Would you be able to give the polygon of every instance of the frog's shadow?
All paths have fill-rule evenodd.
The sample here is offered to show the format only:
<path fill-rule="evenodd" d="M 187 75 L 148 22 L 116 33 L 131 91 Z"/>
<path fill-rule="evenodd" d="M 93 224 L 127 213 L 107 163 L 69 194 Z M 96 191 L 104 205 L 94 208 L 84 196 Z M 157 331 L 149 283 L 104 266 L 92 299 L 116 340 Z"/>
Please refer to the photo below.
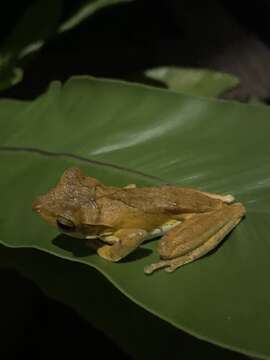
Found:
<path fill-rule="evenodd" d="M 94 250 L 87 246 L 85 241 L 81 239 L 73 238 L 69 236 L 62 234 L 59 235 L 53 239 L 52 243 L 59 248 L 60 248 L 71 253 L 76 257 L 84 257 L 95 254 Z"/>
<path fill-rule="evenodd" d="M 128 263 L 137 260 L 141 259 L 148 256 L 152 254 L 153 251 L 149 249 L 141 247 L 140 247 L 123 259 L 122 258 L 121 263 Z"/>
<path fill-rule="evenodd" d="M 66 251 L 71 252 L 74 256 L 79 258 L 93 255 L 97 252 L 86 245 L 86 240 L 82 239 L 73 238 L 63 234 L 61 234 L 52 240 L 52 243 L 56 246 Z M 135 261 L 151 255 L 154 251 L 149 249 L 141 246 L 134 251 L 125 258 L 120 261 L 122 263 L 127 263 Z M 201 259 L 206 258 L 210 256 L 221 248 L 226 240 L 229 238 L 231 233 L 228 233 L 225 237 L 217 246 L 201 257 Z"/>
<path fill-rule="evenodd" d="M 73 238 L 63 234 L 61 234 L 52 240 L 53 244 L 58 247 L 73 254 L 74 256 L 79 258 L 93 255 L 97 252 L 86 245 L 86 241 L 82 239 Z M 152 250 L 140 247 L 133 252 L 125 258 L 121 260 L 122 263 L 126 263 L 130 262 L 149 256 L 152 252 Z"/>

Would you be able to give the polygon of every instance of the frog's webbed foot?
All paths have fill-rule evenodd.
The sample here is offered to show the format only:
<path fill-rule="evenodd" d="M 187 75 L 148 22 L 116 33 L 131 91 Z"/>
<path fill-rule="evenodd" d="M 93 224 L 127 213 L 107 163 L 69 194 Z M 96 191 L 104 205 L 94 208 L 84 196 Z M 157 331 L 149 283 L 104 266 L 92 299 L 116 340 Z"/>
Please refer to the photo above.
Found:
<path fill-rule="evenodd" d="M 116 262 L 127 256 L 130 253 L 140 246 L 142 242 L 146 239 L 147 235 L 146 231 L 142 229 L 121 229 L 116 231 L 113 235 L 114 239 L 114 243 L 111 245 L 105 245 L 101 247 L 97 250 L 98 254 L 103 258 L 110 261 Z"/>
<path fill-rule="evenodd" d="M 165 271 L 172 272 L 183 265 L 191 262 L 203 256 L 216 247 L 225 237 L 241 220 L 245 213 L 244 207 L 239 202 L 232 205 L 225 205 L 221 208 L 210 213 L 200 214 L 196 214 L 171 230 L 160 240 L 158 250 L 162 260 L 148 266 L 144 269 L 145 274 L 150 274 L 158 269 L 165 268 Z"/>

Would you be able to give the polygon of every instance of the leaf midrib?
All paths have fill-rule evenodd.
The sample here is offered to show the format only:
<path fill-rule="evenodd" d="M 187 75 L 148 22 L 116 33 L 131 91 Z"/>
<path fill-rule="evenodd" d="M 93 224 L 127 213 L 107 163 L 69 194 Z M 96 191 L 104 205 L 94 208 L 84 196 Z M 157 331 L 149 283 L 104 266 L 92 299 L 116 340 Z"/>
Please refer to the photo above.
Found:
<path fill-rule="evenodd" d="M 110 168 L 121 171 L 141 177 L 145 179 L 155 180 L 163 184 L 170 184 L 169 182 L 157 176 L 151 175 L 138 170 L 133 169 L 120 165 L 114 164 L 109 162 L 88 158 L 78 155 L 73 154 L 68 152 L 56 152 L 50 151 L 43 149 L 28 147 L 4 146 L 0 146 L 0 152 L 18 152 L 33 153 L 41 156 L 50 157 L 55 157 L 73 159 L 77 160 L 81 162 L 89 163 L 93 165 Z"/>

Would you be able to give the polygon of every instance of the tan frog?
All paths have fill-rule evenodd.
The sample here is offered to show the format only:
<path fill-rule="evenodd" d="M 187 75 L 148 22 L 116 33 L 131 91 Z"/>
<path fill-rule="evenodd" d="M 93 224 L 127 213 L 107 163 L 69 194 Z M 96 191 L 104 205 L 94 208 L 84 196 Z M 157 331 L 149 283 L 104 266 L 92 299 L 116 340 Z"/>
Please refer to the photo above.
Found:
<path fill-rule="evenodd" d="M 138 188 L 132 184 L 122 188 L 104 185 L 94 178 L 85 176 L 79 168 L 70 168 L 65 171 L 56 187 L 52 189 L 46 194 L 39 197 L 33 203 L 33 209 L 47 222 L 56 227 L 62 232 L 73 237 L 88 239 L 89 245 L 95 248 L 101 257 L 110 261 L 116 262 L 122 259 L 132 252 L 145 241 L 152 238 L 162 236 L 158 245 L 158 250 L 161 260 L 145 268 L 145 273 L 149 274 L 160 268 L 164 268 L 169 272 L 204 255 L 217 246 L 224 238 L 241 220 L 245 213 L 245 209 L 241 203 L 233 203 L 233 196 L 202 192 L 191 188 L 182 188 L 173 186 L 145 187 Z"/>

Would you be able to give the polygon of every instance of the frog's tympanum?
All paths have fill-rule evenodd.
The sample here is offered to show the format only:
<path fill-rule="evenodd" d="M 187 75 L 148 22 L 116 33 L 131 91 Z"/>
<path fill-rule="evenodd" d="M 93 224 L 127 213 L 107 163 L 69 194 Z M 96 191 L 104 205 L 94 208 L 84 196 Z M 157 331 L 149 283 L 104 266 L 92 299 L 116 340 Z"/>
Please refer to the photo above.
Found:
<path fill-rule="evenodd" d="M 79 168 L 70 168 L 65 171 L 56 187 L 52 189 L 46 194 L 39 197 L 33 202 L 33 209 L 47 222 L 56 227 L 62 232 L 73 237 L 87 239 L 87 243 L 94 248 L 101 257 L 107 260 L 116 262 L 122 259 L 139 247 L 144 241 L 156 237 L 161 237 L 158 245 L 159 261 L 146 267 L 144 273 L 149 274 L 158 269 L 163 268 L 167 271 L 171 272 L 183 265 L 198 259 L 216 247 L 224 238 L 241 220 L 245 213 L 245 209 L 241 203 L 235 203 L 232 195 L 221 195 L 203 192 L 190 188 L 183 188 L 174 186 L 142 187 L 137 187 L 133 184 L 121 187 L 106 186 L 94 178 L 85 176 Z"/>

